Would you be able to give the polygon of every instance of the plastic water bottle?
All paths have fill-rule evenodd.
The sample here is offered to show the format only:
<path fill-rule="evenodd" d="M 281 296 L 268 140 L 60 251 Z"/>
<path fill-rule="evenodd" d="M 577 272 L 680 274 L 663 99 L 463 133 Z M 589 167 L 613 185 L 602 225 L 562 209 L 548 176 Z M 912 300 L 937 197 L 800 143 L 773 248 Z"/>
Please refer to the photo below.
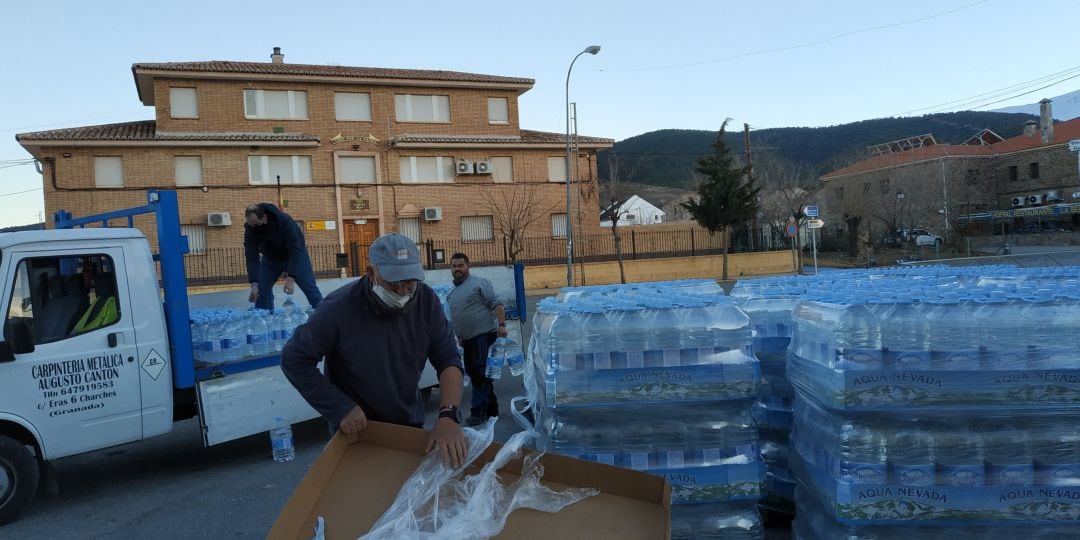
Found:
<path fill-rule="evenodd" d="M 273 346 L 271 340 L 273 335 L 269 332 L 267 313 L 262 310 L 249 312 L 247 340 L 249 347 L 249 354 L 252 356 L 265 356 L 271 354 Z"/>
<path fill-rule="evenodd" d="M 936 455 L 936 441 L 931 433 L 923 430 L 913 428 L 897 431 L 889 440 L 889 460 L 894 483 L 909 486 L 925 486 L 934 485 L 936 481 L 935 469 Z"/>
<path fill-rule="evenodd" d="M 505 364 L 505 355 L 502 342 L 503 338 L 500 338 L 490 347 L 485 370 L 485 377 L 493 380 L 497 380 L 501 379 L 503 368 Z"/>
<path fill-rule="evenodd" d="M 911 294 L 904 293 L 897 296 L 894 304 L 885 314 L 881 322 L 883 347 L 888 351 L 886 361 L 895 367 L 903 369 L 928 369 L 930 364 L 930 355 L 928 339 L 928 330 L 925 317 L 922 312 L 922 305 L 914 300 Z"/>
<path fill-rule="evenodd" d="M 223 357 L 226 362 L 235 362 L 240 360 L 245 356 L 246 340 L 246 326 L 240 315 L 234 312 L 231 312 L 226 315 L 226 320 L 224 327 Z"/>
<path fill-rule="evenodd" d="M 295 457 L 295 450 L 293 442 L 293 436 L 290 424 L 286 423 L 283 417 L 274 417 L 275 426 L 269 431 L 274 461 L 278 463 L 292 461 Z"/>
<path fill-rule="evenodd" d="M 621 431 L 615 427 L 599 424 L 590 424 L 588 430 L 588 446 L 587 450 L 589 458 L 593 461 L 610 465 L 623 465 L 619 461 L 619 453 L 621 449 Z"/>
<path fill-rule="evenodd" d="M 862 484 L 884 484 L 886 480 L 888 449 L 887 441 L 881 432 L 866 426 L 850 423 L 845 423 L 841 431 L 841 469 L 842 481 L 849 483 Z"/>
<path fill-rule="evenodd" d="M 287 312 L 292 311 L 296 309 L 296 305 L 292 294 L 287 294 L 284 301 L 282 305 L 282 309 Z"/>
<path fill-rule="evenodd" d="M 883 305 L 874 300 L 861 296 L 857 296 L 852 298 L 846 309 L 849 314 L 848 331 L 848 345 L 844 351 L 844 361 L 843 368 L 851 370 L 868 370 L 881 369 L 883 365 L 882 338 L 881 322 L 875 308 Z"/>
<path fill-rule="evenodd" d="M 270 334 L 272 346 L 271 347 L 273 352 L 282 352 L 286 340 L 285 334 L 286 314 L 280 310 L 271 311 L 267 318 L 268 329 Z"/>
<path fill-rule="evenodd" d="M 959 429 L 944 429 L 936 433 L 935 438 L 938 444 L 939 484 L 953 486 L 980 486 L 985 484 L 985 447 L 982 437 L 977 433 Z"/>
<path fill-rule="evenodd" d="M 503 348 L 506 364 L 509 368 L 512 375 L 516 377 L 520 376 L 524 373 L 526 366 L 524 355 L 521 346 L 511 339 L 504 338 Z"/>
<path fill-rule="evenodd" d="M 1046 425 L 1035 431 L 1034 458 L 1037 463 L 1036 478 L 1039 485 L 1080 487 L 1080 436 L 1073 431 L 1065 430 L 1059 425 Z"/>
<path fill-rule="evenodd" d="M 1032 448 L 1032 441 L 1028 432 L 1015 429 L 1000 429 L 988 434 L 985 453 L 988 468 L 987 473 L 990 477 L 990 484 L 1006 486 L 1033 485 L 1035 480 L 1035 471 Z"/>
<path fill-rule="evenodd" d="M 622 444 L 625 457 L 625 467 L 641 471 L 648 470 L 650 466 L 650 455 L 653 451 L 654 433 L 652 427 L 644 423 L 635 423 L 625 427 L 622 431 Z"/>

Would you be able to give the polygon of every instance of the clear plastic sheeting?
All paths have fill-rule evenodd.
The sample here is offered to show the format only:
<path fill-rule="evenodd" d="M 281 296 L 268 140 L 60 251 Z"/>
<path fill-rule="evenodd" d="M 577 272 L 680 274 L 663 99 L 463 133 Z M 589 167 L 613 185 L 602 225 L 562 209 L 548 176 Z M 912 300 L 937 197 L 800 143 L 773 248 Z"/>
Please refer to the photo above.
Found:
<path fill-rule="evenodd" d="M 418 469 L 404 484 L 393 504 L 362 538 L 366 540 L 429 539 L 485 539 L 497 535 L 504 527 L 508 517 L 515 509 L 526 508 L 553 513 L 598 493 L 596 489 L 574 488 L 556 492 L 541 484 L 544 469 L 540 462 L 541 454 L 529 454 L 524 458 L 521 476 L 511 484 L 505 486 L 499 479 L 498 470 L 520 454 L 522 447 L 535 436 L 535 432 L 525 431 L 517 433 L 500 449 L 495 458 L 475 474 L 466 474 L 466 468 L 475 461 L 493 441 L 495 418 L 479 429 L 464 429 L 468 442 L 468 456 L 464 465 L 456 469 L 445 466 L 436 451 L 425 457 Z"/>
<path fill-rule="evenodd" d="M 672 517 L 671 540 L 708 540 L 712 539 L 735 540 L 757 540 L 762 537 L 763 527 L 754 502 L 742 502 L 677 505 L 672 507 Z"/>

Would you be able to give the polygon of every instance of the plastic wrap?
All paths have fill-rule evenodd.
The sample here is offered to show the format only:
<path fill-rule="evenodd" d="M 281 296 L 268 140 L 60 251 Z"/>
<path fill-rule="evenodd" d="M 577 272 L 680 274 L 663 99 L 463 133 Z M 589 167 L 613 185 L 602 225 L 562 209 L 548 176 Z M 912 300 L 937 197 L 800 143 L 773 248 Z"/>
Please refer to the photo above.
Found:
<path fill-rule="evenodd" d="M 1074 409 L 953 411 L 839 412 L 829 410 L 800 393 L 796 400 L 792 467 L 801 482 L 821 498 L 824 507 L 842 521 L 861 523 L 901 523 L 905 521 L 990 522 L 1001 520 L 1023 520 L 1053 522 L 1080 520 L 1080 434 Z"/>
<path fill-rule="evenodd" d="M 468 442 L 468 454 L 465 465 L 455 469 L 445 466 L 437 453 L 430 453 L 403 486 L 393 504 L 362 538 L 371 540 L 408 538 L 419 539 L 483 539 L 492 537 L 501 531 L 509 514 L 520 507 L 554 513 L 598 492 L 593 489 L 574 488 L 556 492 L 540 483 L 543 472 L 539 454 L 526 455 L 520 478 L 507 486 L 500 482 L 497 471 L 509 461 L 519 455 L 521 448 L 536 434 L 528 431 L 518 432 L 500 449 L 495 458 L 475 474 L 465 474 L 465 470 L 492 442 L 495 422 L 493 418 L 480 429 L 464 429 Z"/>
<path fill-rule="evenodd" d="M 713 539 L 736 540 L 760 540 L 763 535 L 763 527 L 753 502 L 742 502 L 678 505 L 672 507 L 672 516 L 671 540 L 704 540 Z"/>

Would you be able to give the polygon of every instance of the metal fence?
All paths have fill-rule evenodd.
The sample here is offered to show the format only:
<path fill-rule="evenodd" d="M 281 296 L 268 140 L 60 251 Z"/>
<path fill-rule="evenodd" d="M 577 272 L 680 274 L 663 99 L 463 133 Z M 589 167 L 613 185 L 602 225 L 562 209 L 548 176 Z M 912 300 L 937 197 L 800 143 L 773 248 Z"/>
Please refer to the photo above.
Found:
<path fill-rule="evenodd" d="M 539 237 L 523 238 L 513 242 L 501 236 L 491 241 L 427 240 L 419 245 L 423 264 L 428 269 L 449 268 L 452 255 L 463 252 L 474 266 L 510 265 L 516 262 L 531 265 L 560 264 L 567 262 L 566 238 Z M 723 237 L 697 228 L 644 231 L 636 229 L 620 230 L 622 257 L 626 260 L 723 254 Z M 246 263 L 243 246 L 231 248 L 211 248 L 202 253 L 185 255 L 185 264 L 189 285 L 213 285 L 243 283 L 247 282 Z M 337 244 L 307 245 L 316 277 L 337 277 L 343 267 L 351 277 L 361 275 L 367 267 L 368 245 L 354 244 L 346 245 L 343 253 Z M 615 240 L 609 229 L 599 233 L 574 236 L 574 262 L 592 262 L 613 261 L 617 259 Z M 746 232 L 741 237 L 734 235 L 731 252 L 747 251 Z M 758 246 L 767 245 L 759 240 Z"/>

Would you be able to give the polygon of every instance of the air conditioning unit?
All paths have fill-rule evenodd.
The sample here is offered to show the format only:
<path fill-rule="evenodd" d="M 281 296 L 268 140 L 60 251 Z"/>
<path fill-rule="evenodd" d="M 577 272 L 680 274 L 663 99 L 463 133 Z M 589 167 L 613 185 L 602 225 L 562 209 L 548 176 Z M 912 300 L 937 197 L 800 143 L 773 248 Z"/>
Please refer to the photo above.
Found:
<path fill-rule="evenodd" d="M 1027 196 L 1027 204 L 1032 205 L 1041 204 L 1043 201 L 1043 194 L 1032 194 Z"/>
<path fill-rule="evenodd" d="M 438 221 L 442 220 L 442 207 L 429 207 L 424 209 L 424 221 Z"/>
<path fill-rule="evenodd" d="M 475 174 L 492 174 L 494 171 L 494 166 L 491 160 L 480 160 L 475 163 Z"/>
<path fill-rule="evenodd" d="M 213 212 L 207 214 L 207 225 L 211 227 L 222 227 L 231 225 L 231 215 L 227 212 Z"/>
<path fill-rule="evenodd" d="M 1045 200 L 1049 202 L 1061 201 L 1063 198 L 1057 190 L 1049 191 L 1045 194 Z"/>
<path fill-rule="evenodd" d="M 475 171 L 473 162 L 466 160 L 459 160 L 456 164 L 456 175 L 467 175 L 474 174 Z"/>
<path fill-rule="evenodd" d="M 1026 198 L 1021 196 L 1015 196 L 1017 197 L 1012 197 L 1011 201 L 1013 207 L 1023 207 L 1026 203 Z"/>

